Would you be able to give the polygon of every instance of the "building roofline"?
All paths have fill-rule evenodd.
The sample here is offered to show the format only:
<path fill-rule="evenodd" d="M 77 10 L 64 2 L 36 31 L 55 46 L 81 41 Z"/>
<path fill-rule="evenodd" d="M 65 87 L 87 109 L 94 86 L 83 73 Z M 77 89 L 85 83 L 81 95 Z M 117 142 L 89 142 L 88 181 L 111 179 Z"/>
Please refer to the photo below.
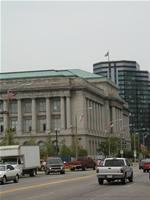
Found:
<path fill-rule="evenodd" d="M 114 60 L 110 61 L 105 61 L 94 63 L 93 66 L 98 64 L 102 64 L 113 63 L 122 63 L 120 62 L 128 63 L 139 64 L 135 61 L 127 60 L 118 60 L 112 61 Z"/>

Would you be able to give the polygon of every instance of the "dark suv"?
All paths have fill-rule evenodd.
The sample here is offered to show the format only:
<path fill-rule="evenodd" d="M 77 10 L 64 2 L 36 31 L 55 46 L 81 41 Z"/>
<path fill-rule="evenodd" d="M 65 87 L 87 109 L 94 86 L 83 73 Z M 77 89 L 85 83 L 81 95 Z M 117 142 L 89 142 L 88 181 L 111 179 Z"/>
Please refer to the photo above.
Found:
<path fill-rule="evenodd" d="M 61 174 L 65 174 L 64 164 L 62 160 L 60 159 L 62 158 L 56 157 L 49 157 L 47 160 L 45 171 L 45 175 L 46 173 L 47 175 L 51 173 L 57 173 L 59 172 Z"/>

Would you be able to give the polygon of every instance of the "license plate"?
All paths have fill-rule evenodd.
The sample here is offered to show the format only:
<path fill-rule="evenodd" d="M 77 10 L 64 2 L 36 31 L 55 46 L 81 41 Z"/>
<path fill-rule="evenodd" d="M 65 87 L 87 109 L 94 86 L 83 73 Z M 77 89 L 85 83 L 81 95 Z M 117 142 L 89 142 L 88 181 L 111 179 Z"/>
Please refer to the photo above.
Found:
<path fill-rule="evenodd" d="M 112 178 L 112 175 L 107 175 L 107 178 Z"/>

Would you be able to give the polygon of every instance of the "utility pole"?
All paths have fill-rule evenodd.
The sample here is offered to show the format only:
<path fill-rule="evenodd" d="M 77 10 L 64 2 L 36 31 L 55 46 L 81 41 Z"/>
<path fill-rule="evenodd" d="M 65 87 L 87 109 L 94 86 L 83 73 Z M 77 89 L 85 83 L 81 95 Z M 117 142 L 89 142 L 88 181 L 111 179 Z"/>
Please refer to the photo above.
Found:
<path fill-rule="evenodd" d="M 76 130 L 78 130 L 77 123 L 77 115 L 75 115 L 75 156 L 77 160 L 78 158 L 78 138 L 77 140 L 78 135 L 78 131 Z"/>
<path fill-rule="evenodd" d="M 56 155 L 58 156 L 59 149 L 58 144 L 58 130 L 59 129 L 55 128 L 56 140 Z"/>

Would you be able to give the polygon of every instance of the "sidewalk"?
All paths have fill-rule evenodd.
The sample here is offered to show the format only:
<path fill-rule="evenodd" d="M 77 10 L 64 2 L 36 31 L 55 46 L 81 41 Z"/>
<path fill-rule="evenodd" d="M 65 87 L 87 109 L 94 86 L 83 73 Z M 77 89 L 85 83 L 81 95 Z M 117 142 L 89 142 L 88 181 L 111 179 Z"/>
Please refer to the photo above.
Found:
<path fill-rule="evenodd" d="M 143 171 L 141 170 L 139 170 L 139 163 L 137 162 L 135 163 L 133 163 L 133 168 L 134 176 L 138 175 L 139 174 L 143 173 Z"/>

